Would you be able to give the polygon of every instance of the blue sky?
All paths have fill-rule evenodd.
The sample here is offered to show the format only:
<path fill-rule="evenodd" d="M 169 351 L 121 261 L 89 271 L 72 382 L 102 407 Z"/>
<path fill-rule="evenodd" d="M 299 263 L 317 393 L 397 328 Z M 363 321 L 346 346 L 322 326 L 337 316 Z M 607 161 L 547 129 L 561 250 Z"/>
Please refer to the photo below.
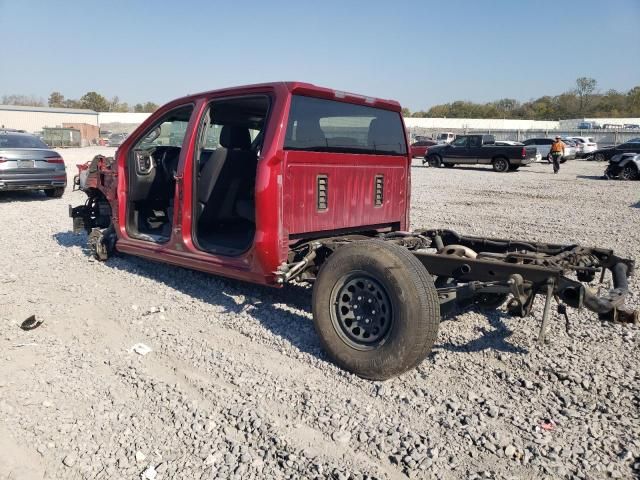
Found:
<path fill-rule="evenodd" d="M 507 97 L 525 100 L 547 94 L 558 94 L 571 88 L 579 75 L 597 78 L 600 89 L 626 90 L 640 83 L 640 0 L 548 0 L 526 1 L 513 0 L 383 1 L 372 0 L 260 1 L 163 1 L 60 1 L 0 0 L 0 94 L 32 94 L 45 98 L 55 89 L 72 99 L 92 90 L 132 103 L 150 100 L 161 103 L 185 94 L 227 86 L 278 80 L 301 80 L 338 89 L 398 100 L 413 111 L 456 99 L 486 101 Z"/>

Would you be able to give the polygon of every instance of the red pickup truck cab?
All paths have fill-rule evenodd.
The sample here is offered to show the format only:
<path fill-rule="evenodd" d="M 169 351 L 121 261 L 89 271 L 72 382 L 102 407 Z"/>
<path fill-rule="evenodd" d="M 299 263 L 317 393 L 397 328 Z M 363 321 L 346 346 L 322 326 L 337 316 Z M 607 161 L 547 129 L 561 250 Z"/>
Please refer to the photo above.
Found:
<path fill-rule="evenodd" d="M 429 352 L 437 334 L 441 310 L 459 291 L 489 305 L 501 305 L 510 292 L 519 295 L 513 307 L 524 313 L 553 277 L 556 287 L 550 294 L 566 295 L 567 304 L 577 305 L 579 283 L 557 278 L 559 270 L 537 269 L 507 257 L 514 247 L 529 249 L 536 262 L 547 253 L 561 263 L 581 257 L 565 253 L 576 246 L 549 246 L 493 240 L 490 259 L 479 259 L 477 250 L 489 243 L 437 229 L 408 232 L 411 156 L 398 102 L 347 93 L 300 82 L 279 82 L 210 91 L 177 99 L 158 109 L 123 142 L 113 158 L 98 156 L 82 167 L 75 183 L 89 196 L 86 204 L 70 209 L 75 231 L 89 231 L 89 244 L 95 256 L 103 261 L 116 251 L 265 285 L 280 286 L 291 281 L 313 282 L 313 316 L 322 344 L 332 359 L 342 367 L 367 378 L 384 379 L 415 367 Z M 604 253 L 581 263 L 588 272 L 614 265 Z M 626 279 L 631 264 L 626 265 L 618 274 Z"/>

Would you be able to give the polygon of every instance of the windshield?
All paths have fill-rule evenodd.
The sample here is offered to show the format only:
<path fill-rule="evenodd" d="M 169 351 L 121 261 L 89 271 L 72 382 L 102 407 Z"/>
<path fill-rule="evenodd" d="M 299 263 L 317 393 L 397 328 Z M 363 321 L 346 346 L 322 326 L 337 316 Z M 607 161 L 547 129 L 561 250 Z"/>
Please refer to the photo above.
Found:
<path fill-rule="evenodd" d="M 2 134 L 0 137 L 0 148 L 36 148 L 45 149 L 50 148 L 38 138 L 34 136 L 28 135 Z"/>

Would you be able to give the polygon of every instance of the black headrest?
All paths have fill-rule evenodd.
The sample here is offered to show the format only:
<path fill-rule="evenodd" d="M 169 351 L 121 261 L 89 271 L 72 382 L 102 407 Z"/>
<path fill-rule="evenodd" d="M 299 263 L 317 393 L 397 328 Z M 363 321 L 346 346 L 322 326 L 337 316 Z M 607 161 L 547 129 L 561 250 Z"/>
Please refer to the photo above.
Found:
<path fill-rule="evenodd" d="M 319 119 L 313 118 L 304 118 L 299 120 L 296 129 L 296 146 L 300 147 L 323 146 L 327 145 L 325 135 L 320 126 Z"/>
<path fill-rule="evenodd" d="M 247 128 L 226 125 L 222 127 L 220 135 L 220 143 L 223 147 L 233 149 L 233 148 L 245 150 L 250 149 L 251 143 L 251 139 L 249 131 Z"/>
<path fill-rule="evenodd" d="M 368 145 L 373 147 L 374 146 L 383 150 L 391 150 L 398 147 L 398 123 L 394 121 L 393 117 L 388 116 L 381 118 L 375 118 L 371 120 L 368 133 Z"/>

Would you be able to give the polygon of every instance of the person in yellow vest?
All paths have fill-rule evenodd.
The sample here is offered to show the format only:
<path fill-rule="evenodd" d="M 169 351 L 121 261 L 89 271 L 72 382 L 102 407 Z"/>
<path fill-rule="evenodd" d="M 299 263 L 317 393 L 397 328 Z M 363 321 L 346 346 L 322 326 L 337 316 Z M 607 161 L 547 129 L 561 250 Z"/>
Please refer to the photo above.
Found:
<path fill-rule="evenodd" d="M 551 146 L 550 152 L 551 158 L 552 156 L 554 174 L 558 173 L 560 166 L 560 161 L 563 155 L 564 155 L 565 145 L 561 140 L 561 136 L 556 136 L 555 140 Z"/>

